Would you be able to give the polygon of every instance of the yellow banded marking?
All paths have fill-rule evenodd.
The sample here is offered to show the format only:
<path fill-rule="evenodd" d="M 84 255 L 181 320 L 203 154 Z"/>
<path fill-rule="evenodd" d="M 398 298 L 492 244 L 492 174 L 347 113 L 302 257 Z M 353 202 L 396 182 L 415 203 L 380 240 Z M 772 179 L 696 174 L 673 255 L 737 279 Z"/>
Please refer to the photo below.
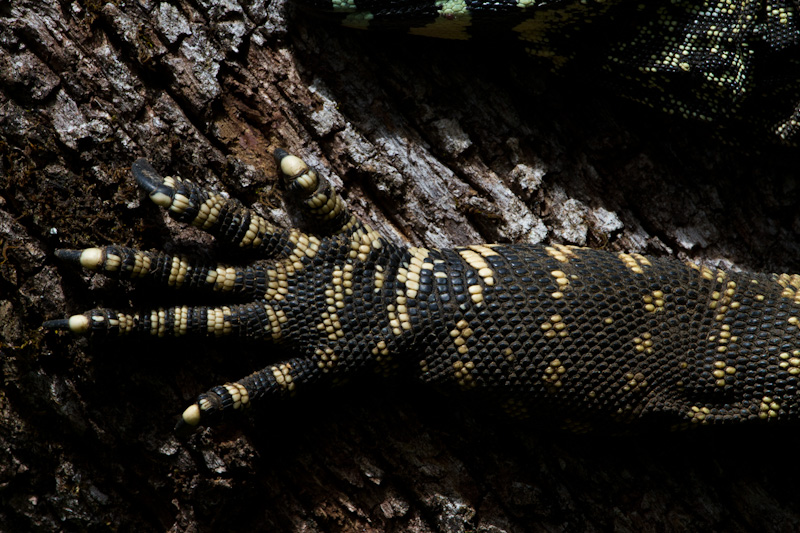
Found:
<path fill-rule="evenodd" d="M 566 324 L 563 322 L 563 318 L 558 314 L 550 316 L 549 320 L 542 324 L 539 328 L 543 331 L 546 338 L 564 337 L 568 336 L 568 332 L 566 328 Z"/>
<path fill-rule="evenodd" d="M 163 192 L 154 192 L 149 195 L 152 202 L 159 206 L 163 208 L 170 208 L 172 205 L 172 199 L 171 195 L 166 194 Z M 175 179 L 169 176 L 162 178 L 162 183 L 166 186 L 174 191 L 175 186 Z"/>
<path fill-rule="evenodd" d="M 374 274 L 373 278 L 374 292 L 379 293 L 382 289 L 384 285 L 385 279 L 384 270 L 381 265 L 376 265 Z"/>
<path fill-rule="evenodd" d="M 289 155 L 281 160 L 281 170 L 288 176 L 296 176 L 293 181 L 302 187 L 302 189 L 308 193 L 315 191 L 319 186 L 319 178 L 316 172 L 312 169 L 301 159 L 293 155 Z M 335 11 L 356 7 L 351 2 L 346 6 L 344 2 L 336 1 L 333 5 Z"/>
<path fill-rule="evenodd" d="M 336 363 L 338 357 L 334 350 L 329 345 L 324 348 L 316 348 L 315 353 L 319 359 L 317 366 L 326 374 Z"/>
<path fill-rule="evenodd" d="M 111 272 L 118 271 L 121 265 L 122 259 L 119 255 L 112 253 L 106 253 L 105 256 L 104 267 L 103 265 L 104 270 Z"/>
<path fill-rule="evenodd" d="M 473 335 L 473 331 L 466 320 L 462 319 L 456 323 L 454 329 L 449 332 L 458 353 L 464 356 L 468 351 L 467 340 Z M 470 388 L 476 385 L 472 372 L 475 368 L 474 361 L 466 361 L 458 360 L 453 363 L 452 367 L 454 371 L 453 376 L 459 385 L 464 388 Z"/>
<path fill-rule="evenodd" d="M 655 290 L 650 295 L 646 295 L 642 298 L 645 305 L 645 311 L 653 313 L 659 312 L 664 310 L 664 295 L 663 291 Z"/>
<path fill-rule="evenodd" d="M 384 340 L 380 340 L 371 350 L 371 352 L 375 357 L 375 361 L 381 361 L 382 356 L 388 356 L 389 354 L 388 346 Z"/>
<path fill-rule="evenodd" d="M 183 213 L 190 205 L 189 198 L 182 194 L 174 192 L 177 187 L 176 186 L 183 181 L 180 177 L 174 176 L 167 176 L 163 178 L 163 184 L 167 187 L 173 190 L 174 193 L 169 204 L 169 210 L 178 214 Z M 161 205 L 165 198 L 151 196 L 154 202 Z"/>
<path fill-rule="evenodd" d="M 209 308 L 207 311 L 207 331 L 214 334 L 217 337 L 229 334 L 233 330 L 230 321 L 231 311 L 229 307 L 224 306 L 220 308 Z"/>
<path fill-rule="evenodd" d="M 183 213 L 191 204 L 190 199 L 184 195 L 180 193 L 176 193 L 173 197 L 172 206 L 171 204 L 170 211 L 177 213 Z"/>
<path fill-rule="evenodd" d="M 173 335 L 177 337 L 184 335 L 188 332 L 188 318 L 189 310 L 187 306 L 173 308 L 173 315 L 174 319 L 173 326 Z"/>
<path fill-rule="evenodd" d="M 644 274 L 644 268 L 652 266 L 652 264 L 647 257 L 640 254 L 633 254 L 619 253 L 617 256 L 622 262 L 625 267 L 637 274 Z"/>
<path fill-rule="evenodd" d="M 266 314 L 269 322 L 269 326 L 265 326 L 265 330 L 269 331 L 273 340 L 276 341 L 280 339 L 282 335 L 281 327 L 281 323 L 285 323 L 287 319 L 282 309 L 276 312 L 272 305 L 266 304 L 264 308 Z"/>
<path fill-rule="evenodd" d="M 457 361 L 453 365 L 454 373 L 453 375 L 459 385 L 464 388 L 470 388 L 475 386 L 476 384 L 471 372 L 475 367 L 474 362 L 470 361 L 465 362 Z"/>
<path fill-rule="evenodd" d="M 634 348 L 637 353 L 644 353 L 648 355 L 652 355 L 654 353 L 652 335 L 649 333 L 643 333 L 642 335 L 633 339 Z"/>
<path fill-rule="evenodd" d="M 790 300 L 796 305 L 800 305 L 800 275 L 796 274 L 784 274 L 779 275 L 776 280 L 776 281 L 783 289 L 781 296 Z"/>
<path fill-rule="evenodd" d="M 335 218 L 347 208 L 340 196 L 332 188 L 327 192 L 320 192 L 308 199 L 305 203 L 311 213 L 317 218 L 321 220 L 331 220 Z"/>
<path fill-rule="evenodd" d="M 225 204 L 229 201 L 219 193 L 212 193 L 198 208 L 198 212 L 195 218 L 190 224 L 194 226 L 206 230 L 217 224 L 219 216 Z"/>
<path fill-rule="evenodd" d="M 120 327 L 119 325 L 121 334 L 127 334 L 131 332 L 139 319 L 139 314 L 128 315 L 124 314 L 121 316 Z"/>
<path fill-rule="evenodd" d="M 707 418 L 711 413 L 710 407 L 702 406 L 692 406 L 686 415 L 690 418 L 691 423 L 704 425 L 708 424 Z"/>
<path fill-rule="evenodd" d="M 340 320 L 337 313 L 335 311 L 335 307 L 329 305 L 328 310 L 320 315 L 321 321 L 316 327 L 320 331 L 325 333 L 328 340 L 334 341 L 344 336 Z"/>
<path fill-rule="evenodd" d="M 295 247 L 290 253 L 287 258 L 282 261 L 286 268 L 288 274 L 293 274 L 294 272 L 303 270 L 304 266 L 302 260 L 304 257 L 311 258 L 315 257 L 319 249 L 321 242 L 318 238 L 312 235 L 308 235 L 295 229 L 291 231 L 288 237 L 289 241 L 293 243 Z"/>
<path fill-rule="evenodd" d="M 434 266 L 429 257 L 430 252 L 427 248 L 417 247 L 412 247 L 407 251 L 411 254 L 408 262 L 403 264 L 398 270 L 396 276 L 396 282 L 405 288 L 396 288 L 395 305 L 388 306 L 389 320 L 392 331 L 395 335 L 399 335 L 404 331 L 413 329 L 408 308 L 408 300 L 416 299 L 420 289 L 420 281 L 423 270 L 430 274 Z M 383 276 L 381 268 L 381 273 L 376 272 L 376 289 L 383 286 Z"/>
<path fill-rule="evenodd" d="M 733 298 L 736 293 L 737 285 L 735 281 L 728 281 L 726 284 L 725 290 L 721 292 L 717 291 L 713 291 L 710 296 L 709 304 L 709 308 L 717 311 L 715 318 L 716 321 L 723 321 L 725 314 L 730 309 L 736 309 L 740 306 L 739 302 L 735 302 Z"/>
<path fill-rule="evenodd" d="M 779 367 L 785 370 L 792 375 L 796 375 L 800 374 L 800 350 L 794 350 L 792 353 L 784 352 L 779 355 L 780 360 Z"/>
<path fill-rule="evenodd" d="M 390 354 L 387 343 L 383 340 L 379 340 L 371 349 L 371 353 L 376 364 L 375 369 L 376 373 L 385 377 L 391 376 L 399 367 L 399 365 Z"/>
<path fill-rule="evenodd" d="M 456 324 L 454 329 L 449 332 L 450 336 L 453 338 L 453 342 L 456 347 L 458 353 L 462 355 L 466 354 L 468 352 L 467 341 L 472 335 L 473 331 L 466 320 L 462 319 Z"/>
<path fill-rule="evenodd" d="M 554 279 L 557 286 L 557 290 L 551 293 L 551 297 L 557 300 L 563 298 L 564 294 L 564 291 L 568 289 L 571 279 L 577 279 L 576 275 L 569 276 L 564 272 L 560 270 L 554 270 L 549 273 Z"/>
<path fill-rule="evenodd" d="M 224 386 L 231 397 L 233 401 L 232 407 L 237 410 L 249 407 L 249 394 L 244 386 L 238 383 L 225 383 Z"/>
<path fill-rule="evenodd" d="M 187 273 L 191 268 L 185 256 L 180 255 L 172 256 L 172 261 L 168 278 L 168 285 L 178 288 L 183 284 Z"/>
<path fill-rule="evenodd" d="M 700 266 L 690 261 L 684 263 L 689 267 L 699 272 L 702 278 L 711 281 L 716 281 L 717 283 L 721 283 L 725 281 L 727 277 L 726 273 L 723 271 L 709 268 L 705 266 Z M 752 281 L 757 284 L 757 280 Z"/>
<path fill-rule="evenodd" d="M 545 369 L 543 374 L 541 377 L 544 382 L 549 386 L 555 388 L 559 388 L 563 386 L 561 379 L 566 372 L 566 368 L 560 360 L 561 359 L 553 359 Z"/>
<path fill-rule="evenodd" d="M 495 285 L 494 272 L 486 260 L 487 257 L 496 256 L 500 255 L 492 249 L 490 245 L 473 245 L 466 248 L 458 249 L 458 253 L 469 266 L 473 268 L 486 286 L 491 286 Z M 468 291 L 470 295 L 472 302 L 477 305 L 481 305 L 484 301 L 483 290 L 483 286 L 476 284 L 468 286 Z"/>
<path fill-rule="evenodd" d="M 207 271 L 206 279 L 206 283 L 210 285 L 213 284 L 213 290 L 226 292 L 233 289 L 235 285 L 236 275 L 236 270 L 235 268 L 223 265 L 217 265 L 216 269 Z"/>
<path fill-rule="evenodd" d="M 152 310 L 150 316 L 150 335 L 155 336 L 159 334 L 159 315 L 162 310 Z"/>
<path fill-rule="evenodd" d="M 457 252 L 467 263 L 471 267 L 477 271 L 477 273 L 482 279 L 485 285 L 490 286 L 495 285 L 494 272 L 486 261 L 486 257 L 500 255 L 486 246 L 472 246 L 467 249 L 461 249 Z"/>
<path fill-rule="evenodd" d="M 134 252 L 134 263 L 131 269 L 130 275 L 131 279 L 143 277 L 150 272 L 151 264 L 151 258 L 148 254 L 140 252 Z"/>
<path fill-rule="evenodd" d="M 108 323 L 109 327 L 119 327 L 119 335 L 123 335 L 129 333 L 135 324 L 135 321 L 138 317 L 138 315 L 130 315 L 122 313 L 117 313 L 115 317 L 109 318 Z M 104 319 L 104 317 L 93 317 L 93 319 Z M 100 322 L 103 320 L 95 320 Z"/>
<path fill-rule="evenodd" d="M 156 333 L 159 338 L 165 336 L 166 330 L 166 318 L 167 312 L 163 309 L 158 309 L 156 313 Z"/>
<path fill-rule="evenodd" d="M 622 393 L 640 392 L 646 388 L 648 384 L 645 375 L 640 372 L 635 373 L 631 372 L 627 372 L 624 376 L 625 382 L 621 388 Z"/>
<path fill-rule="evenodd" d="M 577 256 L 575 252 L 576 247 L 572 247 L 559 244 L 553 244 L 555 245 L 545 247 L 546 253 L 552 257 L 560 262 L 567 263 L 573 258 L 576 258 Z"/>
<path fill-rule="evenodd" d="M 717 343 L 716 351 L 721 358 L 714 362 L 714 368 L 711 372 L 714 378 L 716 387 L 725 387 L 728 383 L 727 378 L 736 375 L 736 368 L 728 364 L 725 359 L 729 344 L 738 342 L 739 338 L 732 334 L 730 325 L 722 323 L 729 310 L 734 310 L 740 308 L 740 302 L 734 300 L 738 284 L 732 280 L 725 283 L 725 289 L 721 291 L 712 291 L 709 297 L 708 307 L 716 312 L 715 321 L 720 323 L 719 331 L 708 336 L 708 341 Z"/>
<path fill-rule="evenodd" d="M 376 231 L 366 224 L 361 224 L 361 227 L 354 232 L 350 238 L 350 248 L 349 257 L 352 259 L 357 259 L 362 262 L 367 261 L 369 253 L 373 250 L 377 250 L 382 248 L 383 244 L 382 236 Z M 360 223 L 357 218 L 351 216 L 351 221 L 339 232 L 343 232 L 349 229 L 347 226 L 354 226 Z"/>
<path fill-rule="evenodd" d="M 340 319 L 337 311 L 344 308 L 345 296 L 352 295 L 353 264 L 347 264 L 342 266 L 335 267 L 331 276 L 331 282 L 327 287 L 324 293 L 325 297 L 326 309 L 320 316 L 321 322 L 316 325 L 317 329 L 326 335 L 329 341 L 336 341 L 344 337 L 344 333 Z M 323 357 L 325 364 L 323 368 L 332 368 L 334 359 Z M 318 355 L 329 355 L 322 351 Z"/>
<path fill-rule="evenodd" d="M 735 367 L 728 365 L 724 360 L 718 360 L 713 363 L 714 369 L 712 373 L 715 379 L 715 385 L 719 387 L 724 387 L 726 384 L 726 377 L 735 375 L 736 371 Z"/>
<path fill-rule="evenodd" d="M 276 366 L 272 366 L 270 369 L 277 384 L 283 389 L 287 391 L 294 391 L 295 387 L 295 383 L 292 374 L 292 368 L 290 363 L 283 363 Z"/>
<path fill-rule="evenodd" d="M 289 272 L 287 271 L 286 264 L 282 262 L 278 262 L 274 267 L 267 267 L 265 270 L 267 277 L 267 289 L 264 296 L 265 300 L 283 300 L 289 292 L 289 286 L 288 282 L 289 276 Z"/>
<path fill-rule="evenodd" d="M 400 323 L 397 317 L 396 308 L 394 304 L 388 304 L 387 307 L 387 315 L 389 320 L 389 324 L 392 329 L 392 333 L 396 336 L 402 335 L 402 331 L 400 327 Z"/>
<path fill-rule="evenodd" d="M 781 407 L 777 400 L 772 398 L 768 396 L 764 396 L 761 401 L 759 408 L 759 412 L 758 416 L 762 419 L 770 419 L 779 417 Z"/>
<path fill-rule="evenodd" d="M 258 247 L 263 241 L 265 237 L 275 233 L 275 228 L 260 216 L 254 213 L 251 213 L 250 222 L 245 235 L 239 243 L 239 247 Z"/>

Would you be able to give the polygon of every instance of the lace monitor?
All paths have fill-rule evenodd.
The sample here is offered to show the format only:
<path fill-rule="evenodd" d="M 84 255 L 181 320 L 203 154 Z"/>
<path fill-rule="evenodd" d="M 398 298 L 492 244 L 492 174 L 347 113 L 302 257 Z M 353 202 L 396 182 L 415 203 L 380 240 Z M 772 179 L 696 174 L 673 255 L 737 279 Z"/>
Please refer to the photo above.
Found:
<path fill-rule="evenodd" d="M 325 13 L 352 27 L 402 30 L 413 34 L 461 39 L 482 39 L 495 48 L 505 35 L 522 41 L 528 54 L 549 61 L 554 67 L 584 84 L 586 79 L 604 80 L 614 92 L 662 111 L 720 125 L 744 126 L 731 129 L 746 131 L 748 142 L 758 139 L 796 145 L 800 114 L 800 0 L 710 0 L 704 1 L 550 0 L 294 0 L 317 13 Z"/>
<path fill-rule="evenodd" d="M 429 383 L 490 397 L 511 414 L 556 421 L 574 430 L 638 423 L 677 428 L 705 424 L 798 419 L 800 415 L 800 276 L 727 272 L 661 258 L 556 245 L 480 245 L 449 249 L 430 249 L 393 244 L 350 213 L 331 185 L 300 159 L 280 150 L 274 154 L 289 198 L 299 205 L 312 231 L 276 227 L 239 202 L 175 177 L 162 177 L 142 158 L 131 168 L 138 184 L 176 220 L 204 229 L 222 243 L 248 251 L 257 259 L 243 267 L 201 262 L 186 257 L 113 246 L 56 252 L 59 258 L 111 276 L 194 292 L 219 293 L 230 305 L 163 308 L 137 313 L 100 309 L 49 322 L 45 326 L 93 336 L 236 335 L 289 346 L 298 356 L 273 364 L 236 382 L 213 387 L 184 412 L 179 425 L 211 424 L 227 412 L 243 409 L 259 398 L 289 395 L 360 373 L 388 374 L 400 368 Z"/>

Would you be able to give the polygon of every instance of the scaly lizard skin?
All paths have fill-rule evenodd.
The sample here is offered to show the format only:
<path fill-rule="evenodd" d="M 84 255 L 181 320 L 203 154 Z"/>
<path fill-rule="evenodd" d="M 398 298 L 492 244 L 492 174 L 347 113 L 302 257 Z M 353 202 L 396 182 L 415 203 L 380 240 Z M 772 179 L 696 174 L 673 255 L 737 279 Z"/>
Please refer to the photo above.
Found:
<path fill-rule="evenodd" d="M 399 370 L 428 382 L 492 397 L 509 413 L 554 422 L 575 430 L 639 423 L 675 428 L 704 424 L 797 419 L 800 414 L 798 383 L 800 367 L 800 276 L 725 272 L 663 258 L 554 245 L 479 245 L 450 249 L 431 249 L 394 245 L 351 214 L 330 184 L 298 158 L 278 150 L 275 155 L 289 195 L 300 203 L 312 230 L 278 228 L 235 200 L 202 189 L 176 177 L 162 177 L 142 158 L 131 169 L 139 185 L 176 220 L 194 225 L 214 235 L 221 243 L 250 251 L 256 260 L 247 265 L 204 264 L 185 257 L 113 246 L 56 252 L 60 258 L 120 279 L 142 280 L 186 291 L 203 291 L 230 296 L 230 305 L 164 308 L 134 313 L 99 308 L 67 319 L 46 322 L 45 326 L 93 336 L 173 335 L 240 336 L 289 346 L 298 356 L 269 366 L 238 381 L 211 388 L 183 413 L 181 425 L 212 424 L 226 412 L 242 409 L 260 397 L 288 395 L 359 374 L 389 374 Z"/>
<path fill-rule="evenodd" d="M 555 0 L 294 0 L 317 13 L 326 13 L 351 27 L 405 31 L 412 34 L 457 39 L 476 39 L 506 54 L 508 47 L 497 47 L 504 40 L 520 40 L 528 54 L 551 63 L 555 70 L 565 71 L 589 91 L 600 80 L 614 91 L 661 111 L 717 124 L 744 122 L 749 137 L 789 144 L 796 143 L 800 118 L 800 0 L 709 0 L 705 1 Z"/>

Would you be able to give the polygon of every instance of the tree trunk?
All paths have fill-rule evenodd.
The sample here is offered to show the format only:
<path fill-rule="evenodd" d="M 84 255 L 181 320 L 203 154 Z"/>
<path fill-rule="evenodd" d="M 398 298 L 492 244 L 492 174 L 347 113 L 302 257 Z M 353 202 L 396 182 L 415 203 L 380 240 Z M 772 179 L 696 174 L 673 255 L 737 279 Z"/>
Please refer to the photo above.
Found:
<path fill-rule="evenodd" d="M 0 347 L 4 381 L 0 388 L 0 530 L 267 531 L 746 531 L 800 530 L 798 431 L 785 427 L 610 437 L 564 435 L 526 423 L 499 421 L 482 407 L 410 383 L 354 383 L 321 396 L 254 408 L 246 417 L 180 440 L 171 432 L 177 414 L 207 387 L 242 376 L 288 354 L 253 344 L 194 342 L 92 342 L 40 330 L 41 322 L 102 305 L 115 308 L 174 301 L 174 295 L 155 294 L 62 265 L 53 258 L 54 249 L 109 244 L 213 253 L 198 233 L 166 220 L 138 191 L 127 170 L 135 157 L 147 156 L 157 168 L 227 191 L 282 225 L 292 223 L 282 210 L 270 151 L 279 145 L 301 156 L 340 186 L 352 209 L 397 242 L 440 246 L 487 241 L 565 243 L 687 258 L 713 265 L 784 272 L 800 270 L 800 195 L 795 152 L 752 146 L 746 135 L 728 143 L 712 139 L 713 128 L 666 117 L 617 98 L 590 79 L 561 79 L 497 43 L 444 42 L 352 31 L 324 24 L 277 1 L 186 0 L 125 2 L 15 0 L 0 4 Z"/>

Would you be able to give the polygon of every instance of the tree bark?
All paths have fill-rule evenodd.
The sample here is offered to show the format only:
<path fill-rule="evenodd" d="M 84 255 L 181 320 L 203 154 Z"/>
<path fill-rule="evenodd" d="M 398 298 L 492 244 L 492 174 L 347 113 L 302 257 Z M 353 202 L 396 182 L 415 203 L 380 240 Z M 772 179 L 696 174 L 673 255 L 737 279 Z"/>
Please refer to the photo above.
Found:
<path fill-rule="evenodd" d="M 715 127 L 676 120 L 617 99 L 590 79 L 561 79 L 497 43 L 443 42 L 346 30 L 319 22 L 279 1 L 188 0 L 123 2 L 14 0 L 0 3 L 0 345 L 4 381 L 0 389 L 0 529 L 8 531 L 220 531 L 670 531 L 791 531 L 800 529 L 800 494 L 797 429 L 784 426 L 614 437 L 564 435 L 526 423 L 500 421 L 479 406 L 407 383 L 353 383 L 324 395 L 254 408 L 248 416 L 180 440 L 171 432 L 177 414 L 207 387 L 244 375 L 288 355 L 271 347 L 225 342 L 93 342 L 42 331 L 41 322 L 99 306 L 124 307 L 173 301 L 176 297 L 85 274 L 55 261 L 53 249 L 115 244 L 213 254 L 209 240 L 164 218 L 137 190 L 127 170 L 135 157 L 147 156 L 158 169 L 227 191 L 280 224 L 292 224 L 282 209 L 270 151 L 279 145 L 303 157 L 339 186 L 354 211 L 396 241 L 440 247 L 485 241 L 565 243 L 688 258 L 711 265 L 782 272 L 800 270 L 800 195 L 795 154 L 741 137 L 714 140 Z"/>

